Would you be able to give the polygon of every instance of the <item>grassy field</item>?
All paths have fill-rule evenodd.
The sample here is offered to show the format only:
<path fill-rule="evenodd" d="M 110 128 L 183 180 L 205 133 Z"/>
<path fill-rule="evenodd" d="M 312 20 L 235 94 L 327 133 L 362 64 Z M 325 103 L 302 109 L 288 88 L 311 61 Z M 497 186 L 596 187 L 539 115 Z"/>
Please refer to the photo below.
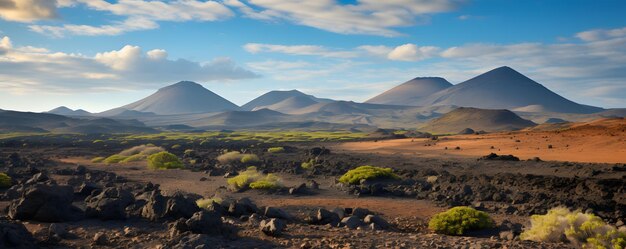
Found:
<path fill-rule="evenodd" d="M 210 131 L 212 132 L 193 133 L 171 132 L 166 132 L 154 134 L 113 134 L 97 136 L 91 136 L 76 134 L 33 133 L 10 133 L 0 134 L 0 140 L 11 139 L 25 139 L 30 138 L 45 137 L 61 139 L 69 139 L 113 141 L 142 141 L 151 140 L 174 141 L 182 140 L 186 141 L 207 142 L 218 141 L 222 142 L 237 141 L 251 141 L 267 143 L 290 142 L 330 141 L 349 141 L 362 139 L 367 137 L 367 133 L 343 131 L 313 131 L 309 132 L 303 131 L 234 131 L 230 132 L 218 131 Z"/>

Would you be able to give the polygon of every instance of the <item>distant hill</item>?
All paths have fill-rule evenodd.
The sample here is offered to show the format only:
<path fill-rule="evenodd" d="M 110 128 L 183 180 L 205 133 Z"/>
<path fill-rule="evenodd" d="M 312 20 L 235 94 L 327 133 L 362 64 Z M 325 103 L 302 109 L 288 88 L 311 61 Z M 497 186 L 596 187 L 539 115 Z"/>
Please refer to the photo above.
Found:
<path fill-rule="evenodd" d="M 256 98 L 245 104 L 241 108 L 242 110 L 246 110 L 248 111 L 256 109 L 261 109 L 264 107 L 270 106 L 286 100 L 290 98 L 295 97 L 300 99 L 307 98 L 317 103 L 324 103 L 331 102 L 334 100 L 320 98 L 310 95 L 308 95 L 297 90 L 292 90 L 288 91 L 271 91 L 264 94 Z"/>
<path fill-rule="evenodd" d="M 266 109 L 263 109 L 255 111 L 231 111 L 225 112 L 206 118 L 206 122 L 203 122 L 203 126 L 220 126 L 243 127 L 251 127 L 266 124 L 280 122 L 289 116 L 285 114 L 278 112 Z"/>
<path fill-rule="evenodd" d="M 126 110 L 163 115 L 189 114 L 198 113 L 219 112 L 235 110 L 241 110 L 238 106 L 218 95 L 205 88 L 201 85 L 194 82 L 186 81 L 182 81 L 177 83 L 160 89 L 155 93 L 145 98 L 133 103 L 101 113 L 101 115 L 109 113 L 120 113 Z"/>
<path fill-rule="evenodd" d="M 451 83 L 444 79 L 439 77 L 418 77 L 406 82 L 368 100 L 364 103 L 381 104 L 402 105 L 415 106 L 419 105 L 419 102 L 425 98 L 435 93 L 453 86 Z"/>
<path fill-rule="evenodd" d="M 61 132 L 89 134 L 94 133 L 152 133 L 157 131 L 142 124 L 135 120 L 130 120 L 122 121 L 104 118 L 74 118 L 54 114 L 44 113 L 18 112 L 16 111 L 0 111 L 0 132 Z"/>
<path fill-rule="evenodd" d="M 454 110 L 440 117 L 430 121 L 424 126 L 417 129 L 419 130 L 433 133 L 446 134 L 455 134 L 467 128 L 478 131 L 478 130 L 482 130 L 490 132 L 499 131 L 506 131 L 517 130 L 537 125 L 531 121 L 523 119 L 514 113 L 508 110 L 495 110 L 472 108 L 462 107 Z"/>
<path fill-rule="evenodd" d="M 590 113 L 599 112 L 604 109 L 601 108 L 583 105 L 573 102 L 551 91 L 542 85 L 523 75 L 509 67 L 501 67 L 490 71 L 452 87 L 447 88 L 431 95 L 416 104 L 422 106 L 445 105 L 451 105 L 489 109 L 506 109 L 519 111 L 542 112 L 577 113 Z"/>
<path fill-rule="evenodd" d="M 48 113 L 61 115 L 68 116 L 88 116 L 92 115 L 91 113 L 81 109 L 73 110 L 64 106 L 60 106 L 47 112 Z"/>
<path fill-rule="evenodd" d="M 294 96 L 286 99 L 277 103 L 271 105 L 256 107 L 252 110 L 268 109 L 284 113 L 290 113 L 306 107 L 319 103 L 307 96 Z"/>

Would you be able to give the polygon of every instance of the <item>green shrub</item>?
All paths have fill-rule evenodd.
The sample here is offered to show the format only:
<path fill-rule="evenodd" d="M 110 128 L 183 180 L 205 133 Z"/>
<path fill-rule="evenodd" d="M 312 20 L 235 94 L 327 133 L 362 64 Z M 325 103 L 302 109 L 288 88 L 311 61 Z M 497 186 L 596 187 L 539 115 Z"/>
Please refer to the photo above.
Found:
<path fill-rule="evenodd" d="M 91 162 L 94 163 L 102 163 L 105 159 L 105 157 L 96 157 L 92 159 Z"/>
<path fill-rule="evenodd" d="M 605 223 L 601 218 L 589 213 L 583 213 L 579 211 L 571 211 L 566 208 L 560 207 L 549 210 L 547 214 L 543 215 L 535 215 L 531 216 L 531 227 L 520 235 L 520 239 L 527 240 L 550 242 L 568 242 L 583 248 L 608 249 L 622 249 L 626 248 L 626 231 L 620 231 L 614 227 Z"/>
<path fill-rule="evenodd" d="M 310 159 L 310 160 L 306 162 L 302 162 L 301 164 L 301 168 L 306 169 L 310 169 L 314 167 L 315 165 L 315 161 L 314 159 Z"/>
<path fill-rule="evenodd" d="M 120 162 L 127 158 L 127 156 L 124 156 L 116 154 L 111 156 L 110 156 L 103 160 L 104 163 L 109 164 L 119 163 Z"/>
<path fill-rule="evenodd" d="M 95 140 L 91 143 L 95 144 L 104 143 L 104 141 L 102 140 Z"/>
<path fill-rule="evenodd" d="M 148 159 L 148 168 L 151 169 L 166 169 L 183 168 L 183 164 L 177 156 L 173 154 L 164 151 L 149 156 Z"/>
<path fill-rule="evenodd" d="M 281 153 L 285 151 L 284 147 L 271 147 L 270 149 L 269 147 L 267 151 L 270 153 Z"/>
<path fill-rule="evenodd" d="M 119 162 L 122 163 L 127 163 L 141 161 L 146 159 L 148 157 L 145 155 L 137 154 L 135 155 L 129 156 Z"/>
<path fill-rule="evenodd" d="M 455 207 L 443 212 L 435 215 L 429 222 L 428 227 L 432 230 L 437 233 L 449 235 L 463 235 L 466 231 L 484 229 L 493 227 L 494 223 L 487 213 L 468 207 Z"/>
<path fill-rule="evenodd" d="M 227 152 L 217 157 L 217 159 L 220 163 L 224 164 L 232 162 L 241 160 L 242 156 L 240 152 L 236 151 L 230 151 L 232 152 Z"/>
<path fill-rule="evenodd" d="M 191 156 L 195 154 L 195 151 L 191 149 L 187 149 L 184 151 L 184 155 L 189 156 Z"/>
<path fill-rule="evenodd" d="M 248 188 L 257 189 L 273 189 L 281 187 L 280 178 L 273 174 L 269 174 L 265 175 L 257 171 L 256 167 L 249 167 L 246 170 L 241 172 L 236 176 L 227 180 L 227 182 L 231 190 L 238 191 L 244 190 Z"/>
<path fill-rule="evenodd" d="M 350 170 L 340 177 L 339 181 L 343 183 L 354 184 L 359 184 L 361 180 L 366 179 L 372 180 L 373 179 L 399 179 L 399 176 L 396 175 L 391 168 L 385 168 L 370 166 L 361 166 L 354 169 Z"/>
<path fill-rule="evenodd" d="M 182 146 L 178 144 L 174 144 L 176 145 L 171 146 L 171 149 L 175 149 L 174 150 L 182 148 L 180 147 Z"/>
<path fill-rule="evenodd" d="M 165 151 L 163 148 L 154 146 L 155 145 L 138 145 L 140 146 L 135 146 L 128 149 L 122 151 L 122 152 L 118 153 L 118 155 L 126 156 L 130 156 L 140 154 L 148 156 L 160 152 Z"/>
<path fill-rule="evenodd" d="M 255 163 L 260 161 L 260 160 L 258 156 L 254 154 L 243 154 L 242 159 L 241 157 L 241 162 L 244 163 Z"/>
<path fill-rule="evenodd" d="M 209 205 L 213 203 L 221 204 L 223 200 L 222 199 L 218 197 L 213 197 L 215 198 L 205 199 L 198 199 L 196 202 L 197 206 L 204 209 L 208 208 Z"/>
<path fill-rule="evenodd" d="M 0 173 L 0 188 L 8 188 L 12 186 L 12 178 L 5 173 Z"/>

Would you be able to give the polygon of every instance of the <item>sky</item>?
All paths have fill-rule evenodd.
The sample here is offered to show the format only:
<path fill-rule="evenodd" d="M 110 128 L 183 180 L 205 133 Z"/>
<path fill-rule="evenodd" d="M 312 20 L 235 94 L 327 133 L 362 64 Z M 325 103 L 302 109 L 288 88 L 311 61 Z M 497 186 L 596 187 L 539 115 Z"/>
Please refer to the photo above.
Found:
<path fill-rule="evenodd" d="M 0 109 L 41 112 L 61 106 L 98 112 L 121 106 L 145 97 L 162 87 L 184 80 L 191 80 L 240 105 L 268 91 L 297 89 L 318 97 L 357 101 L 364 101 L 392 87 L 415 77 L 438 76 L 457 84 L 494 68 L 507 65 L 569 99 L 581 103 L 609 108 L 626 106 L 626 1 L 620 0 L 385 0 L 312 0 L 308 1 L 276 0 L 0 0 Z"/>

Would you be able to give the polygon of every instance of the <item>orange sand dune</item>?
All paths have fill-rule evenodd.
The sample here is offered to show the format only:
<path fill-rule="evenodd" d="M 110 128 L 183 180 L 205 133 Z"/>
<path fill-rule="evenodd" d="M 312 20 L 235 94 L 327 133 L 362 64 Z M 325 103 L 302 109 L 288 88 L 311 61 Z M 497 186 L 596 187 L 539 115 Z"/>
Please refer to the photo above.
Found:
<path fill-rule="evenodd" d="M 583 162 L 626 163 L 626 119 L 604 119 L 583 123 L 575 123 L 562 127 L 558 130 L 547 131 L 538 129 L 530 129 L 522 131 L 498 133 L 479 135 L 458 135 L 442 137 L 437 141 L 426 139 L 401 139 L 361 142 L 350 142 L 337 145 L 335 149 L 353 152 L 376 153 L 383 153 L 390 154 L 397 153 L 429 157 L 465 157 L 476 158 L 490 153 L 505 154 L 511 154 L 524 159 L 538 157 L 545 160 Z M 461 147 L 457 151 L 455 147 Z"/>

